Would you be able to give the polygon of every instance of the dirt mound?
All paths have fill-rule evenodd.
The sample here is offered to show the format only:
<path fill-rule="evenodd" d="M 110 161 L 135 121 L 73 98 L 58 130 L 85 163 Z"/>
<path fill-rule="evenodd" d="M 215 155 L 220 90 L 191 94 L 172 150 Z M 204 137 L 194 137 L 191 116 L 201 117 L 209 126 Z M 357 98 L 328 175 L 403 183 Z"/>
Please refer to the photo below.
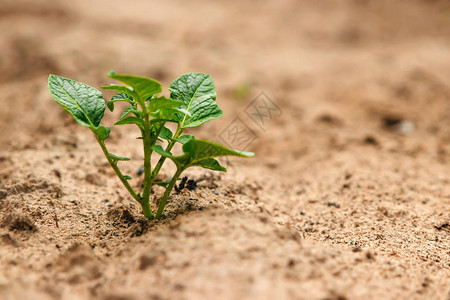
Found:
<path fill-rule="evenodd" d="M 32 231 L 36 230 L 36 226 L 32 220 L 31 221 L 30 217 L 18 211 L 13 212 L 5 215 L 2 222 L 1 227 L 5 227 L 12 231 L 12 230 L 25 231 Z"/>

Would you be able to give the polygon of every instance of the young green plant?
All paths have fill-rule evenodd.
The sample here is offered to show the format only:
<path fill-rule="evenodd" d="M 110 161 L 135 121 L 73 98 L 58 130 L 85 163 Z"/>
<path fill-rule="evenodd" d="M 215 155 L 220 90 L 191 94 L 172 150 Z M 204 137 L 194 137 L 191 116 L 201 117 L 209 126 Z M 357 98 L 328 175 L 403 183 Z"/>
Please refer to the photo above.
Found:
<path fill-rule="evenodd" d="M 94 134 L 107 160 L 124 186 L 133 198 L 140 203 L 145 217 L 149 219 L 161 217 L 171 192 L 180 176 L 186 169 L 195 166 L 217 171 L 227 172 L 225 168 L 214 158 L 222 156 L 252 157 L 253 153 L 235 150 L 204 140 L 197 139 L 191 135 L 181 135 L 185 129 L 200 126 L 206 122 L 222 116 L 222 111 L 216 103 L 216 92 L 214 83 L 209 75 L 198 73 L 187 73 L 174 80 L 169 88 L 170 98 L 157 95 L 162 92 L 161 84 L 157 81 L 149 78 L 130 75 L 124 75 L 110 72 L 109 77 L 125 84 L 121 85 L 112 84 L 101 88 L 118 92 L 106 104 L 100 91 L 88 85 L 70 79 L 55 75 L 50 75 L 48 81 L 48 88 L 53 99 L 63 107 L 81 125 L 89 128 Z M 115 102 L 124 102 L 128 105 L 121 114 L 120 118 L 114 125 L 134 124 L 140 129 L 144 153 L 144 179 L 142 191 L 138 193 L 132 187 L 129 182 L 132 178 L 123 174 L 119 168 L 118 163 L 131 159 L 119 156 L 109 152 L 104 141 L 110 136 L 110 128 L 100 124 L 107 106 L 112 113 Z M 165 181 L 155 181 L 167 158 L 173 161 L 176 167 L 176 172 L 171 178 Z M 159 185 L 166 189 L 160 201 L 156 213 L 152 211 L 150 199 L 153 185 Z M 181 144 L 182 155 L 175 155 L 171 152 L 176 143 Z M 175 123 L 177 128 L 174 134 L 165 126 L 167 122 Z M 157 163 L 152 169 L 151 158 L 153 154 L 161 155 Z M 164 140 L 168 143 L 164 149 L 158 142 Z"/>

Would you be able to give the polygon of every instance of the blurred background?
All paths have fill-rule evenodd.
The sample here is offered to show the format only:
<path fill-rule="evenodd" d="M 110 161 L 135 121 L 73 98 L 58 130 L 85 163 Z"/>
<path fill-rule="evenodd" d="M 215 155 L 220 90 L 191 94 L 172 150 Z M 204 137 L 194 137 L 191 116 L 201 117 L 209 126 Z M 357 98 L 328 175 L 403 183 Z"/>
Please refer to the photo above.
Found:
<path fill-rule="evenodd" d="M 421 114 L 444 122 L 446 118 L 438 97 L 448 96 L 450 21 L 450 5 L 448 1 L 415 0 L 411 1 L 374 1 L 369 0 L 323 1 L 235 1 L 193 2 L 177 1 L 160 2 L 139 0 L 127 1 L 104 1 L 10 0 L 2 0 L 0 8 L 0 82 L 4 107 L 0 113 L 3 131 L 52 130 L 55 110 L 53 105 L 48 107 L 49 98 L 45 85 L 47 74 L 53 73 L 72 78 L 97 87 L 112 82 L 105 77 L 109 70 L 152 77 L 162 82 L 166 88 L 174 78 L 185 72 L 204 72 L 212 75 L 218 89 L 218 102 L 225 110 L 225 116 L 216 129 L 223 128 L 260 93 L 264 92 L 282 108 L 285 114 L 280 122 L 292 127 L 286 130 L 300 129 L 300 122 L 309 122 L 313 119 L 334 117 L 347 119 L 349 123 L 376 115 L 377 122 L 365 124 L 367 130 L 379 126 L 379 118 L 416 118 Z M 416 128 L 440 126 L 425 122 Z M 284 137 L 283 132 L 276 132 L 279 139 Z M 5 134 L 1 141 L 10 140 Z"/>

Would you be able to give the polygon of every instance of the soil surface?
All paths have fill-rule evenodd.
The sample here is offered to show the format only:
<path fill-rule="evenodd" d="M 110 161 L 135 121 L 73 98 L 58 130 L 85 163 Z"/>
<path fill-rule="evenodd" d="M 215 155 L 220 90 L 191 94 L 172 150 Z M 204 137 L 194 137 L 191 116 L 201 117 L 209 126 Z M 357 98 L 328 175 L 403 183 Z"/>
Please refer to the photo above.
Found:
<path fill-rule="evenodd" d="M 450 1 L 327 0 L 319 1 L 184 1 L 108 0 L 88 1 L 2 0 L 0 7 L 0 146 L 0 299 L 426 299 L 450 300 Z M 256 153 L 255 158 L 222 160 L 229 173 L 218 174 L 198 169 L 188 170 L 186 184 L 173 193 L 162 220 L 148 222 L 110 169 L 90 131 L 77 125 L 51 98 L 47 90 L 48 73 L 69 77 L 96 87 L 113 83 L 105 75 L 111 70 L 152 77 L 162 82 L 166 94 L 171 80 L 186 72 L 211 73 L 218 90 L 217 101 L 225 117 L 190 131 L 200 137 Z M 135 173 L 142 165 L 142 147 L 132 126 L 115 126 L 107 143 L 112 153 L 133 158 L 119 166 L 133 177 L 132 185 L 138 189 L 143 178 Z M 119 104 L 114 113 L 107 113 L 103 123 L 111 127 L 121 110 Z M 152 206 L 163 193 L 156 187 Z M 162 171 L 169 177 L 173 170 L 170 165 Z"/>

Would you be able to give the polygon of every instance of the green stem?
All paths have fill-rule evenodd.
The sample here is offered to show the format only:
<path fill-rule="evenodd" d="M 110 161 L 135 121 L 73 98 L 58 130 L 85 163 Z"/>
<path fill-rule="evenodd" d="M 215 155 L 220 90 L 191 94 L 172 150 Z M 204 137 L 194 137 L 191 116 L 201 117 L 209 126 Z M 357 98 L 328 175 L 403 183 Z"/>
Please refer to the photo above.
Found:
<path fill-rule="evenodd" d="M 161 156 L 158 162 L 153 171 L 152 175 L 152 179 L 156 178 L 160 171 L 162 166 L 164 163 L 167 157 Z M 166 152 L 170 152 L 174 146 L 176 142 L 175 140 L 171 140 L 168 144 L 165 150 Z M 182 131 L 181 126 L 178 126 L 177 130 L 174 136 L 173 135 L 173 139 L 178 139 L 181 134 L 183 130 Z"/>
<path fill-rule="evenodd" d="M 150 198 L 153 181 L 152 173 L 151 168 L 151 156 L 152 152 L 151 148 L 155 143 L 161 131 L 164 126 L 164 123 L 159 127 L 155 134 L 153 138 L 151 137 L 149 117 L 148 111 L 144 110 L 144 119 L 145 117 L 144 126 L 143 136 L 144 154 L 144 185 L 143 189 L 142 202 L 141 204 L 145 215 L 145 210 L 149 210 L 151 213 L 151 218 L 153 218 L 153 214 L 150 207 Z"/>
<path fill-rule="evenodd" d="M 109 163 L 124 186 L 133 198 L 141 204 L 145 217 L 149 219 L 153 219 L 155 217 L 154 216 L 149 206 L 145 204 L 132 188 L 129 183 L 120 170 L 117 165 L 117 161 L 112 159 L 109 155 L 109 153 L 103 140 L 100 140 L 96 135 L 96 138 L 103 152 Z"/>
<path fill-rule="evenodd" d="M 167 187 L 163 196 L 161 200 L 155 217 L 158 218 L 160 218 L 166 205 L 168 198 L 176 182 L 181 174 L 184 170 L 183 168 L 177 168 L 177 170 L 176 172 L 169 183 L 168 187 Z"/>
<path fill-rule="evenodd" d="M 145 117 L 144 124 L 143 138 L 144 156 L 144 184 L 142 198 L 142 202 L 147 206 L 149 206 L 152 183 L 151 162 L 151 157 L 152 149 L 151 151 L 152 144 L 151 146 L 150 128 L 149 117 L 148 113 L 146 109 L 144 109 L 144 119 Z"/>
<path fill-rule="evenodd" d="M 140 202 L 145 217 L 150 220 L 154 219 L 154 215 L 151 209 L 150 204 L 151 203 L 147 202 L 141 201 L 143 202 Z"/>

